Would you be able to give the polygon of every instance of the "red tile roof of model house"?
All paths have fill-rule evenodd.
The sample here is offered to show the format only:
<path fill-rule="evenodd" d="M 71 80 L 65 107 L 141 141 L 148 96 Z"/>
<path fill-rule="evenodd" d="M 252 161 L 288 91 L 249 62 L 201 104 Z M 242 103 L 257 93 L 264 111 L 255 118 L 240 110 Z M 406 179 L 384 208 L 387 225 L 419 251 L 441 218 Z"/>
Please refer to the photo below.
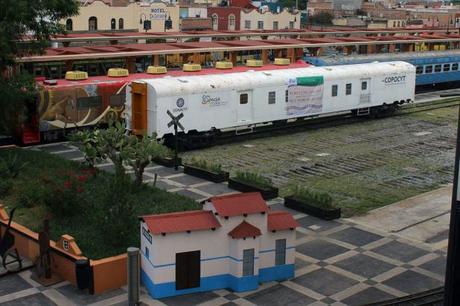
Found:
<path fill-rule="evenodd" d="M 228 235 L 235 239 L 238 239 L 252 237 L 260 236 L 262 234 L 261 233 L 260 229 L 256 227 L 245 221 L 241 223 L 228 233 Z"/>
<path fill-rule="evenodd" d="M 213 205 L 220 216 L 225 217 L 237 216 L 241 215 L 268 212 L 268 207 L 265 201 L 262 197 L 257 191 L 252 193 L 247 193 L 235 194 L 210 198 L 210 201 Z"/>
<path fill-rule="evenodd" d="M 197 211 L 189 211 L 145 216 L 139 217 L 144 220 L 148 227 L 149 231 L 153 234 L 174 233 L 191 231 L 215 229 L 221 227 L 221 225 L 214 216 L 212 211 L 195 210 Z"/>
<path fill-rule="evenodd" d="M 268 230 L 271 231 L 282 230 L 293 229 L 299 226 L 298 222 L 297 222 L 289 212 L 283 211 L 270 211 L 268 214 Z"/>

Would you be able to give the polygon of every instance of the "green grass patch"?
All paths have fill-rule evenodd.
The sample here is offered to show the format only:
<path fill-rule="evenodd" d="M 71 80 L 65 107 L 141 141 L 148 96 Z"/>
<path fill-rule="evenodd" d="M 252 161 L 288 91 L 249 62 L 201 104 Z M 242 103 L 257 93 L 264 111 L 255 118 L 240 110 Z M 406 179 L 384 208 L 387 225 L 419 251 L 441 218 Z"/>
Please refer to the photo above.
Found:
<path fill-rule="evenodd" d="M 6 205 L 8 210 L 17 207 L 14 220 L 35 231 L 41 230 L 44 218 L 49 218 L 52 239 L 56 240 L 63 234 L 68 234 L 74 237 L 85 256 L 95 259 L 116 255 L 125 252 L 128 246 L 139 246 L 139 225 L 138 216 L 150 214 L 199 209 L 200 205 L 191 199 L 164 191 L 147 185 L 135 186 L 129 177 L 118 179 L 111 173 L 87 168 L 79 163 L 71 161 L 43 152 L 20 149 L 0 149 L 0 159 L 6 160 L 12 156 L 17 156 L 18 163 L 28 163 L 15 178 L 7 179 L 8 183 L 0 195 L 0 201 Z"/>
<path fill-rule="evenodd" d="M 213 163 L 206 160 L 193 157 L 192 158 L 186 161 L 185 164 L 186 166 L 190 166 L 202 169 L 208 171 L 218 174 L 222 174 L 226 172 L 222 169 L 222 165 L 218 163 Z"/>
<path fill-rule="evenodd" d="M 264 189 L 265 188 L 270 188 L 272 187 L 272 183 L 270 179 L 263 176 L 257 173 L 249 172 L 237 171 L 235 177 L 238 181 Z"/>
<path fill-rule="evenodd" d="M 300 185 L 295 185 L 288 188 L 287 193 L 294 199 L 300 202 L 308 204 L 317 207 L 325 209 L 334 209 L 333 200 L 331 196 L 328 193 L 315 191 Z"/>

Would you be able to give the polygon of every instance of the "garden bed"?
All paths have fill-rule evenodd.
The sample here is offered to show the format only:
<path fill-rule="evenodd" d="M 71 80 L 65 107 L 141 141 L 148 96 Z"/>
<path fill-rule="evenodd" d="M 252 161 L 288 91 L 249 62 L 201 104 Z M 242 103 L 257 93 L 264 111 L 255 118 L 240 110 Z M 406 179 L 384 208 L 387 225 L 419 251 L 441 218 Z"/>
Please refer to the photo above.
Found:
<path fill-rule="evenodd" d="M 278 197 L 278 188 L 274 187 L 263 186 L 257 186 L 248 182 L 245 182 L 235 177 L 236 178 L 229 178 L 228 181 L 228 187 L 242 192 L 260 192 L 263 198 L 266 200 L 272 199 Z"/>
<path fill-rule="evenodd" d="M 186 165 L 188 164 L 184 165 L 184 173 L 197 177 L 212 181 L 212 182 L 219 183 L 227 181 L 229 177 L 229 173 L 227 172 L 216 172 L 206 169 L 201 168 L 193 165 Z"/>
<path fill-rule="evenodd" d="M 309 203 L 306 201 L 301 200 L 294 197 L 289 196 L 284 198 L 284 205 L 287 207 L 307 214 L 313 216 L 326 220 L 330 220 L 337 219 L 341 217 L 341 208 L 329 207 L 331 206 L 321 207 L 320 205 L 314 204 Z"/>
<path fill-rule="evenodd" d="M 15 216 L 15 221 L 36 232 L 40 231 L 45 218 L 50 218 L 50 230 L 52 239 L 57 240 L 62 234 L 68 234 L 74 237 L 82 251 L 83 255 L 92 259 L 97 259 L 125 253 L 128 246 L 139 246 L 139 223 L 137 217 L 141 215 L 199 209 L 200 205 L 191 199 L 146 185 L 135 187 L 130 180 L 114 184 L 114 175 L 104 171 L 90 169 L 77 162 L 66 160 L 60 157 L 43 152 L 12 148 L 0 149 L 0 159 L 7 159 L 15 155 L 18 163 L 27 163 L 17 177 L 8 180 L 3 178 L 0 182 L 0 199 L 9 211 L 14 207 L 18 207 Z M 127 207 L 122 203 L 131 203 Z"/>

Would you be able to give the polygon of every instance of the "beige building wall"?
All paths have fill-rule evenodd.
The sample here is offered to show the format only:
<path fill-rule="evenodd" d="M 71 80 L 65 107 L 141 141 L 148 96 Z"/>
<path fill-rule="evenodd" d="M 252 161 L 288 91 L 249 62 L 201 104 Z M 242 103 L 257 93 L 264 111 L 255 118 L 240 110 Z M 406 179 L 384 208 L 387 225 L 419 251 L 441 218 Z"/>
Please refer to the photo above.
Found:
<path fill-rule="evenodd" d="M 300 12 L 295 14 L 291 13 L 287 10 L 285 10 L 279 13 L 273 13 L 269 12 L 261 13 L 256 10 L 251 10 L 247 11 L 243 10 L 241 11 L 240 28 L 242 30 L 255 30 L 259 29 L 259 21 L 263 22 L 263 26 L 262 29 L 267 30 L 274 30 L 276 26 L 276 21 L 279 30 L 292 28 L 295 29 L 300 29 Z"/>
<path fill-rule="evenodd" d="M 125 7 L 116 7 L 110 6 L 99 0 L 85 6 L 80 7 L 79 15 L 70 18 L 73 24 L 72 31 L 89 31 L 89 20 L 92 16 L 97 18 L 97 31 L 110 31 L 112 18 L 116 19 L 116 26 L 115 30 L 120 30 L 119 25 L 120 18 L 123 18 L 123 30 L 138 30 L 143 32 L 143 23 L 140 23 L 140 20 L 150 19 L 152 28 L 150 31 L 155 32 L 159 32 L 164 31 L 164 18 L 169 16 L 172 21 L 172 27 L 169 31 L 179 31 L 179 6 L 169 6 L 163 3 L 142 4 L 138 3 L 132 3 Z M 60 22 L 66 24 L 67 19 Z"/>

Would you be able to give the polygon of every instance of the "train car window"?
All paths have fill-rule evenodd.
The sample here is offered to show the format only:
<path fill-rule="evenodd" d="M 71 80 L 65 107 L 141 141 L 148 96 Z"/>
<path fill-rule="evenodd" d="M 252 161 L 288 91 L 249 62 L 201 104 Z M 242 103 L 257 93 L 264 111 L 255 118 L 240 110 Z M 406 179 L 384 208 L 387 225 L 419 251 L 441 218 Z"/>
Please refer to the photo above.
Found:
<path fill-rule="evenodd" d="M 244 94 L 240 94 L 240 104 L 247 104 L 248 102 L 248 94 L 246 93 L 242 93 Z"/>
<path fill-rule="evenodd" d="M 450 64 L 443 64 L 443 71 L 445 72 L 450 71 Z"/>
<path fill-rule="evenodd" d="M 422 74 L 423 72 L 423 66 L 417 66 L 416 69 L 416 74 Z"/>
<path fill-rule="evenodd" d="M 457 63 L 453 63 L 451 69 L 453 71 L 457 71 L 459 66 L 459 64 Z"/>
<path fill-rule="evenodd" d="M 117 94 L 115 95 L 111 95 L 109 98 L 109 105 L 112 107 L 121 107 L 124 105 L 126 98 L 126 94 Z"/>
<path fill-rule="evenodd" d="M 85 97 L 77 98 L 77 110 L 87 109 L 89 108 L 98 107 L 102 106 L 102 97 L 100 96 L 94 96 L 90 97 Z"/>
<path fill-rule="evenodd" d="M 425 67 L 425 73 L 432 73 L 433 71 L 433 66 L 431 65 L 429 65 Z"/>
<path fill-rule="evenodd" d="M 437 65 L 435 65 L 434 71 L 437 72 L 441 72 L 441 67 L 443 67 L 439 64 Z"/>
<path fill-rule="evenodd" d="M 349 83 L 347 84 L 346 85 L 346 95 L 351 95 L 352 91 L 352 85 L 353 84 Z"/>
<path fill-rule="evenodd" d="M 268 104 L 275 104 L 276 102 L 276 92 L 274 91 L 272 91 L 268 93 Z"/>
<path fill-rule="evenodd" d="M 286 90 L 285 93 L 285 101 L 287 104 L 288 100 L 288 90 Z"/>
<path fill-rule="evenodd" d="M 367 90 L 367 81 L 363 81 L 361 84 L 361 89 L 364 90 L 362 91 Z"/>
<path fill-rule="evenodd" d="M 338 85 L 332 85 L 332 93 L 331 93 L 333 97 L 337 96 L 338 94 Z"/>

